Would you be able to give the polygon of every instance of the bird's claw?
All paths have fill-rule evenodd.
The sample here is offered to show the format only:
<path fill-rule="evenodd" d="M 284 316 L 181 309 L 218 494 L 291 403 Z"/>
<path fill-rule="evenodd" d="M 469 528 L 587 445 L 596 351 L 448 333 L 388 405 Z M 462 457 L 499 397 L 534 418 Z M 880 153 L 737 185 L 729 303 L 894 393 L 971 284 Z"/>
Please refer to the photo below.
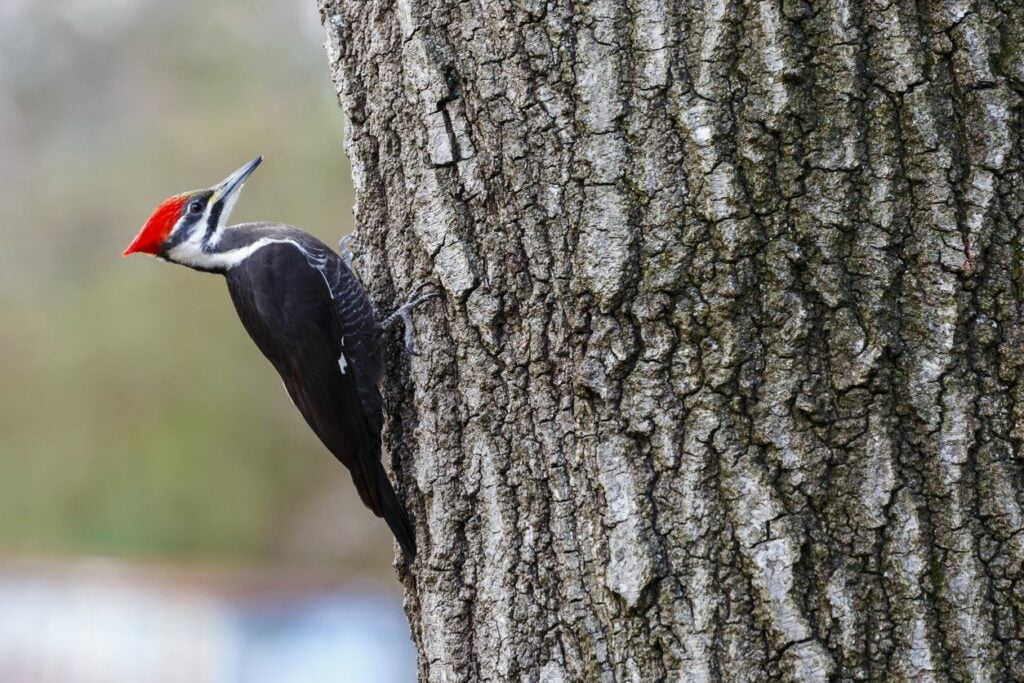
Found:
<path fill-rule="evenodd" d="M 386 331 L 401 319 L 404 327 L 404 344 L 406 352 L 412 355 L 419 355 L 414 348 L 414 333 L 411 315 L 411 311 L 421 304 L 431 299 L 442 296 L 436 285 L 433 281 L 424 281 L 417 284 L 413 289 L 405 302 L 382 322 L 382 326 Z M 436 290 L 425 294 L 421 293 L 428 285 Z"/>
<path fill-rule="evenodd" d="M 351 270 L 352 266 L 352 262 L 354 255 L 353 250 L 351 247 L 355 237 L 355 233 L 351 233 L 339 239 L 338 247 L 339 255 L 344 263 Z"/>

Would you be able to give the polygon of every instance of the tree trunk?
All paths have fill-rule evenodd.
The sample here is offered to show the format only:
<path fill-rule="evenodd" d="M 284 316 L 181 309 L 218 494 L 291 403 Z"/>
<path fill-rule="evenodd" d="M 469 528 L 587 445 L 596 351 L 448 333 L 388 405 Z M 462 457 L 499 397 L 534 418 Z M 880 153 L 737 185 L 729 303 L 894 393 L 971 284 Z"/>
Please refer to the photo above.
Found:
<path fill-rule="evenodd" d="M 435 278 L 445 296 L 416 314 L 418 358 L 391 357 L 386 450 L 418 530 L 419 556 L 403 577 L 422 681 L 735 680 L 1024 680 L 1024 237 L 1020 223 L 1024 209 L 1024 8 L 1011 0 L 829 0 L 636 0 L 552 1 L 320 0 L 335 84 L 349 124 L 346 141 L 356 186 L 360 273 L 378 303 L 387 308 L 418 279 Z"/>

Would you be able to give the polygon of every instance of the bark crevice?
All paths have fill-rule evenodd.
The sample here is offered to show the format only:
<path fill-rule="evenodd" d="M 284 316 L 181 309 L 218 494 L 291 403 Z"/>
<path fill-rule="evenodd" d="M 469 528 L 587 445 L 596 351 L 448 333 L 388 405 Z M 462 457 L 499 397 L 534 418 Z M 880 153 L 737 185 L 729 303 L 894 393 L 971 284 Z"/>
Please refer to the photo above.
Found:
<path fill-rule="evenodd" d="M 387 382 L 387 451 L 419 530 L 421 554 L 403 577 L 422 680 L 1024 680 L 1024 466 L 1022 444 L 1024 141 L 1024 8 L 1005 0 L 922 2 L 764 0 L 597 0 L 581 3 L 320 0 L 334 82 L 347 118 L 346 142 L 356 184 L 361 273 L 380 304 L 427 276 L 440 282 L 446 299 L 417 315 L 419 357 L 393 360 Z"/>

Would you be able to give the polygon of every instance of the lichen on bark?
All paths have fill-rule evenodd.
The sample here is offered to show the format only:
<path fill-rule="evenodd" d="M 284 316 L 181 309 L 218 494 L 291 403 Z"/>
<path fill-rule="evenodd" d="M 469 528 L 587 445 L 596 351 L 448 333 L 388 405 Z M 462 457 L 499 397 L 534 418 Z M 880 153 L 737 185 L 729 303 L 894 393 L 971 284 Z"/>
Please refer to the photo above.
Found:
<path fill-rule="evenodd" d="M 419 556 L 401 571 L 422 680 L 1024 680 L 1024 396 L 1022 218 L 1024 214 L 1024 8 L 1010 1 L 599 0 L 563 1 L 319 0 L 356 184 L 360 272 L 381 306 L 424 277 L 441 283 L 444 304 L 417 313 L 418 358 L 391 357 L 386 450 L 418 529 Z"/>

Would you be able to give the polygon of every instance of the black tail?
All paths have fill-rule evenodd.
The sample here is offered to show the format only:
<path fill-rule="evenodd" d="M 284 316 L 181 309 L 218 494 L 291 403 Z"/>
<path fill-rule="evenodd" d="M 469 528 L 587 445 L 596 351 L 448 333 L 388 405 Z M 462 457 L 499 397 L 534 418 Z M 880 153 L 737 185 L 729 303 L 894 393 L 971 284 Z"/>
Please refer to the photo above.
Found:
<path fill-rule="evenodd" d="M 411 560 L 415 555 L 415 534 L 406 512 L 399 500 L 384 468 L 380 461 L 379 450 L 356 460 L 350 467 L 353 482 L 362 501 L 375 515 L 384 519 L 405 552 Z"/>
<path fill-rule="evenodd" d="M 416 553 L 415 534 L 406 512 L 399 500 L 392 486 L 382 465 L 377 461 L 373 478 L 376 485 L 376 501 L 377 505 L 373 511 L 385 520 L 398 542 L 410 559 L 414 558 Z"/>

